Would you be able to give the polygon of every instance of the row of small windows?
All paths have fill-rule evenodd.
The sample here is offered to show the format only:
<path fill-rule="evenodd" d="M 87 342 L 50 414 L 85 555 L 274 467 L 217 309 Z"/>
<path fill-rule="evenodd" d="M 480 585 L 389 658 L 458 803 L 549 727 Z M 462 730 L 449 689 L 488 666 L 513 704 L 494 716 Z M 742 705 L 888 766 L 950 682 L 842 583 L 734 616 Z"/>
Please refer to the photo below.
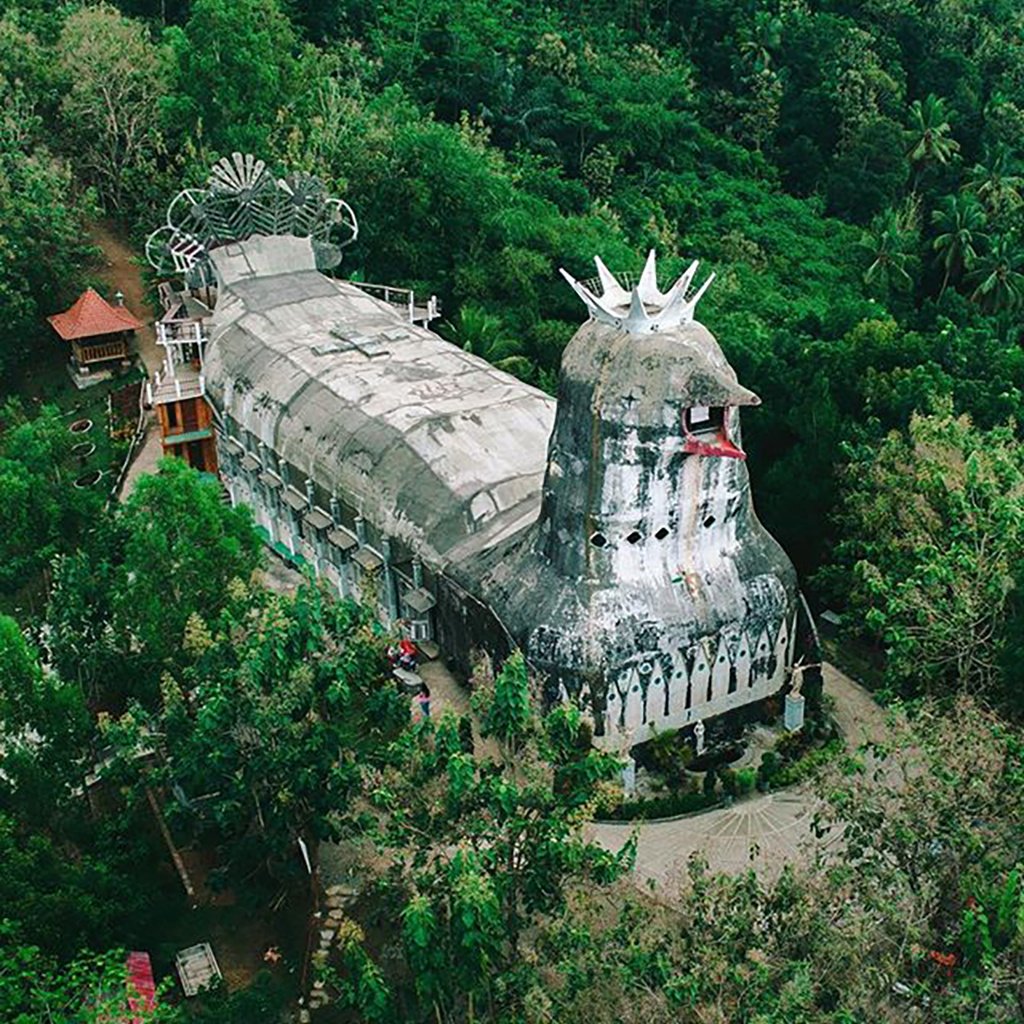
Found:
<path fill-rule="evenodd" d="M 241 436 L 235 439 L 242 447 L 241 451 L 226 445 L 226 464 L 230 471 L 248 478 L 250 488 L 256 493 L 260 493 L 263 504 L 274 516 L 285 517 L 294 532 L 311 541 L 316 534 L 311 534 L 309 525 L 304 518 L 307 512 L 314 508 L 325 510 L 330 509 L 337 525 L 358 536 L 360 544 L 379 550 L 386 539 L 373 523 L 364 519 L 360 524 L 358 514 L 347 502 L 340 500 L 332 503 L 329 493 L 318 482 L 313 484 L 313 501 L 310 506 L 307 475 L 278 455 L 269 445 L 261 444 L 252 433 L 240 428 L 229 419 L 229 438 L 237 431 Z M 296 508 L 286 501 L 280 486 L 268 486 L 256 475 L 259 468 L 275 477 L 297 494 L 305 498 L 306 507 Z M 405 546 L 392 540 L 395 562 L 409 561 L 413 554 Z M 254 461 L 248 467 L 244 465 L 243 453 Z"/>
<path fill-rule="evenodd" d="M 589 539 L 591 544 L 598 548 L 605 548 L 610 542 L 605 535 L 599 532 L 594 532 Z M 643 535 L 637 530 L 633 530 L 624 538 L 629 544 L 634 545 L 638 543 L 643 539 Z M 670 534 L 670 529 L 662 525 L 654 534 L 654 538 L 659 541 L 665 540 Z M 708 529 L 715 524 L 716 519 L 712 514 L 703 519 L 703 526 Z"/>
<path fill-rule="evenodd" d="M 603 534 L 599 532 L 595 532 L 590 537 L 590 542 L 594 547 L 603 548 L 609 544 L 607 537 Z M 643 539 L 643 535 L 637 530 L 633 530 L 624 538 L 629 544 L 634 545 L 638 543 Z M 655 539 L 662 540 L 669 536 L 670 530 L 666 527 L 661 527 L 654 534 Z"/>

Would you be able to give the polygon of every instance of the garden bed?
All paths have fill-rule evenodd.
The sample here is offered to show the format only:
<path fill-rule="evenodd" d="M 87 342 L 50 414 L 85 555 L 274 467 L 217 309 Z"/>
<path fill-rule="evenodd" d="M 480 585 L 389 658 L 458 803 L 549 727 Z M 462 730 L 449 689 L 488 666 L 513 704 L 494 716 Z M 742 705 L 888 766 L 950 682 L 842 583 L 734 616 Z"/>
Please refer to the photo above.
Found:
<path fill-rule="evenodd" d="M 68 467 L 71 480 L 89 471 L 100 470 L 111 481 L 115 478 L 126 453 L 138 416 L 138 388 L 146 374 L 136 365 L 83 391 L 76 388 L 67 371 L 67 352 L 59 343 L 40 345 L 38 351 L 13 379 L 10 396 L 20 400 L 28 417 L 34 417 L 43 405 L 55 405 L 65 417 L 69 434 Z M 84 443 L 96 446 L 89 453 L 83 449 Z"/>
<path fill-rule="evenodd" d="M 719 795 L 708 795 L 701 791 L 691 791 L 637 800 L 626 800 L 612 810 L 600 816 L 597 821 L 634 821 L 670 819 L 709 810 L 721 803 Z"/>
<path fill-rule="evenodd" d="M 783 731 L 777 722 L 771 729 L 760 726 L 739 740 L 724 740 L 695 758 L 688 738 L 678 731 L 663 732 L 632 751 L 637 765 L 637 793 L 601 815 L 599 821 L 665 820 L 698 813 L 756 792 L 766 792 L 801 783 L 813 775 L 824 765 L 842 755 L 845 747 L 827 710 L 821 719 L 808 718 L 802 730 L 792 733 Z"/>
<path fill-rule="evenodd" d="M 75 487 L 81 489 L 96 486 L 104 476 L 104 471 L 97 469 L 93 469 L 79 476 L 74 482 Z"/>

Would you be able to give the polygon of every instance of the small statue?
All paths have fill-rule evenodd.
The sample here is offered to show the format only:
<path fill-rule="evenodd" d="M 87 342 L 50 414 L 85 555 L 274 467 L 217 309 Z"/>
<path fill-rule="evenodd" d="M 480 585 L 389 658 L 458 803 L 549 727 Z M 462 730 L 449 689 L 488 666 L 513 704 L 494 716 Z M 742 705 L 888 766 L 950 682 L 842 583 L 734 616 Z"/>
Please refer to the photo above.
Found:
<path fill-rule="evenodd" d="M 627 753 L 622 770 L 622 782 L 624 797 L 631 798 L 636 794 L 636 763 L 632 756 Z"/>

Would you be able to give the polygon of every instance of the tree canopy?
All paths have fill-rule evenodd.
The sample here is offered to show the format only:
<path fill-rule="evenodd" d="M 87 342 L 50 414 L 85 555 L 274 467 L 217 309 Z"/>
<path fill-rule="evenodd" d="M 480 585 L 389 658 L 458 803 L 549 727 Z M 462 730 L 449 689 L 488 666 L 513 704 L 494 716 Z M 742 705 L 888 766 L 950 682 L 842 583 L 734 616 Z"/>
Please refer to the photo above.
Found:
<path fill-rule="evenodd" d="M 47 613 L 29 624 L 0 617 L 0 904 L 10 921 L 0 932 L 0 1015 L 17 1021 L 81 1011 L 82 989 L 121 985 L 121 955 L 80 956 L 80 949 L 115 950 L 160 913 L 130 886 L 161 839 L 138 825 L 153 801 L 177 838 L 208 845 L 226 881 L 256 876 L 286 887 L 305 869 L 295 850 L 357 832 L 392 859 L 378 890 L 391 946 L 349 919 L 323 983 L 364 1020 L 703 1021 L 1017 1020 L 1021 1009 L 1020 689 L 1024 649 L 1021 428 L 1024 418 L 1024 12 L 1020 0 L 632 3 L 399 0 L 135 0 L 89 4 L 0 3 L 0 378 L 10 391 L 54 344 L 44 317 L 69 303 L 89 278 L 91 218 L 112 215 L 140 242 L 181 187 L 201 183 L 217 156 L 248 149 L 278 172 L 316 173 L 356 208 L 362 229 L 340 272 L 440 296 L 450 341 L 553 393 L 563 348 L 585 315 L 556 271 L 587 277 L 596 253 L 616 272 L 635 273 L 652 246 L 668 275 L 697 256 L 718 276 L 701 309 L 742 381 L 763 399 L 742 422 L 757 511 L 808 580 L 811 603 L 832 605 L 882 668 L 889 693 L 946 702 L 909 706 L 902 756 L 844 761 L 822 792 L 843 858 L 767 882 L 715 876 L 697 862 L 675 909 L 605 893 L 627 865 L 587 843 L 581 825 L 608 793 L 619 767 L 588 745 L 585 725 L 570 707 L 538 716 L 523 663 L 512 657 L 480 700 L 482 735 L 450 718 L 409 726 L 404 705 L 385 679 L 381 638 L 363 608 L 331 602 L 313 585 L 288 598 L 266 595 L 253 581 L 260 541 L 245 512 L 226 507 L 215 484 L 169 461 L 116 510 L 68 483 L 70 437 L 58 410 L 7 404 L 0 415 L 0 593 L 10 598 L 30 579 L 47 593 Z M 93 821 L 82 798 L 85 772 L 104 760 L 117 804 Z"/>

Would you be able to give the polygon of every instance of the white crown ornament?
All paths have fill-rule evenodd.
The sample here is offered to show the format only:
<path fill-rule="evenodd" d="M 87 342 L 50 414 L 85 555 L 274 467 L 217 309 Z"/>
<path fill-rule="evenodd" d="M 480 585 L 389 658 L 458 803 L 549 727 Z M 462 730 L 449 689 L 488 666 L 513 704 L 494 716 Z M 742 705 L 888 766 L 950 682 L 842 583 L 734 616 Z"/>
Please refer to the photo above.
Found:
<path fill-rule="evenodd" d="M 658 290 L 656 272 L 656 256 L 653 248 L 649 253 L 638 283 L 631 291 L 627 291 L 611 273 L 600 258 L 594 256 L 602 293 L 598 298 L 586 284 L 574 279 L 564 268 L 559 271 L 586 305 L 593 319 L 632 334 L 655 333 L 691 322 L 697 304 L 715 277 L 712 272 L 689 299 L 685 296 L 700 263 L 696 259 L 669 290 L 663 293 Z"/>

